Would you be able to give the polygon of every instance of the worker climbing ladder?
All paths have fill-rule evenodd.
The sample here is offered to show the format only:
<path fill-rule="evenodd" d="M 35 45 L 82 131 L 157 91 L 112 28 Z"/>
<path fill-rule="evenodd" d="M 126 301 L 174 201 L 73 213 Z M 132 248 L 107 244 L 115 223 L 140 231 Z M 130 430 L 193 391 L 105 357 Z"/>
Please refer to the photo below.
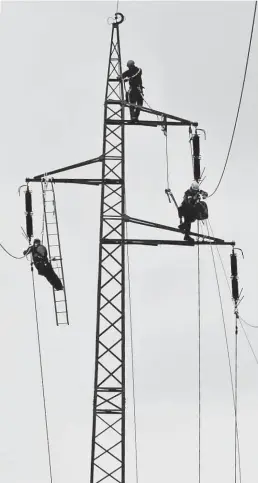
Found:
<path fill-rule="evenodd" d="M 43 201 L 44 213 L 44 217 L 48 249 L 49 259 L 55 272 L 61 280 L 63 286 L 63 290 L 56 291 L 53 287 L 54 304 L 55 308 L 56 320 L 56 325 L 69 325 L 66 293 L 63 267 L 61 249 L 59 232 L 55 196 L 53 181 L 48 178 L 42 178 L 41 182 Z"/>

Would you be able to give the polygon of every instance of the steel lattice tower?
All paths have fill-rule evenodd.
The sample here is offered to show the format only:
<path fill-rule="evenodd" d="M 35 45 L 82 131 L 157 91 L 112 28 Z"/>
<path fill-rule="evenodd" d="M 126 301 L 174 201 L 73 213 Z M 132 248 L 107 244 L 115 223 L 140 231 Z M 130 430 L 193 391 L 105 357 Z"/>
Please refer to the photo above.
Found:
<path fill-rule="evenodd" d="M 125 483 L 125 245 L 146 245 L 153 246 L 164 245 L 192 247 L 196 245 L 229 245 L 234 246 L 236 242 L 226 242 L 222 239 L 198 233 L 190 232 L 198 239 L 190 241 L 163 239 L 129 239 L 125 237 L 125 223 L 132 223 L 167 231 L 183 235 L 180 229 L 150 221 L 135 218 L 125 214 L 125 182 L 124 133 L 125 125 L 152 127 L 160 126 L 166 135 L 168 126 L 180 126 L 197 127 L 198 123 L 145 107 L 139 107 L 140 111 L 153 115 L 155 120 L 134 121 L 125 119 L 125 109 L 133 106 L 124 100 L 123 82 L 117 78 L 121 75 L 121 60 L 119 26 L 125 18 L 121 13 L 116 13 L 112 28 L 105 98 L 103 145 L 102 154 L 96 158 L 60 168 L 26 179 L 26 183 L 33 182 L 44 182 L 101 186 L 100 228 L 97 309 L 96 340 L 93 416 L 90 483 Z M 85 166 L 102 162 L 102 178 L 53 178 L 53 175 Z M 61 255 L 60 239 L 58 235 L 58 246 Z M 47 232 L 51 223 L 45 223 Z M 171 192 L 172 200 L 176 203 Z"/>
<path fill-rule="evenodd" d="M 124 360 L 125 334 L 124 324 L 125 256 L 124 243 L 116 245 L 105 244 L 105 240 L 111 237 L 123 242 L 125 233 L 124 219 L 125 209 L 124 164 L 124 124 L 108 126 L 107 121 L 111 119 L 120 121 L 124 121 L 124 106 L 120 104 L 115 105 L 109 101 L 124 101 L 123 84 L 117 78 L 121 73 L 121 60 L 119 30 L 119 25 L 123 20 L 123 16 L 117 13 L 115 23 L 112 24 L 112 29 L 105 100 L 102 172 L 102 181 L 100 219 L 100 233 L 98 283 L 95 373 L 94 390 L 91 468 L 91 483 L 97 483 L 105 479 L 124 483 L 125 451 L 125 368 Z M 104 184 L 107 177 L 115 180 L 117 184 Z"/>

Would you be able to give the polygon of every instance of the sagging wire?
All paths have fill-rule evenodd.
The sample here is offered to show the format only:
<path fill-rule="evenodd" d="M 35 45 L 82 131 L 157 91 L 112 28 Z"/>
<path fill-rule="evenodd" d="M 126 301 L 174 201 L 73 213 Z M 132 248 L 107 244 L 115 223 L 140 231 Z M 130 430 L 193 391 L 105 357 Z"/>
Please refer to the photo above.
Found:
<path fill-rule="evenodd" d="M 250 36 L 247 56 L 246 61 L 243 81 L 238 105 L 237 112 L 234 125 L 232 134 L 228 150 L 225 163 L 218 183 L 216 187 L 213 192 L 209 195 L 209 198 L 215 194 L 219 187 L 223 178 L 228 162 L 233 142 L 235 134 L 237 124 L 240 110 L 242 100 L 245 84 L 247 72 L 249 62 L 249 58 L 251 49 L 253 34 L 254 27 L 255 23 L 256 12 L 257 6 L 257 1 L 255 1 L 255 5 L 254 10 L 251 31 Z"/>
<path fill-rule="evenodd" d="M 20 257 L 17 257 L 13 255 L 0 243 L 1 248 L 11 257 L 18 260 L 22 259 L 26 256 L 24 255 Z"/>
<path fill-rule="evenodd" d="M 241 322 L 242 322 L 248 326 L 252 328 L 253 328 L 257 329 L 258 327 L 258 325 L 253 325 L 244 320 L 241 316 L 240 318 Z"/>
<path fill-rule="evenodd" d="M 129 251 L 129 247 L 127 244 L 126 247 L 127 269 L 128 283 L 129 308 L 130 335 L 131 349 L 131 366 L 132 374 L 133 404 L 134 426 L 134 433 L 135 455 L 135 463 L 136 483 L 139 483 L 139 478 L 138 457 L 138 453 L 137 430 L 136 406 L 135 375 L 134 351 L 133 340 L 133 333 L 132 310 L 132 304 L 131 289 L 130 266 Z M 127 223 L 125 223 L 125 230 L 126 238 L 128 238 L 128 230 Z M 126 206 L 126 195 L 125 198 L 125 213 L 127 213 Z"/>
<path fill-rule="evenodd" d="M 230 374 L 231 385 L 233 402 L 235 419 L 235 455 L 237 447 L 238 459 L 239 479 L 240 483 L 241 483 L 241 478 L 242 472 L 241 472 L 240 449 L 239 434 L 238 427 L 237 412 L 237 408 L 236 404 L 237 402 L 237 398 L 235 392 L 237 386 L 234 387 L 232 365 L 230 355 L 228 339 L 225 321 L 224 311 L 222 301 L 222 297 L 219 283 L 218 276 L 212 243 L 210 241 L 210 245 L 212 256 L 214 269 L 216 281 L 219 297 L 222 317 L 225 337 L 227 354 Z M 210 233 L 208 223 L 206 223 L 206 228 L 209 237 Z M 235 463 L 234 467 L 235 473 L 235 483 L 236 481 L 236 459 L 235 457 Z"/>
<path fill-rule="evenodd" d="M 50 482 L 53 483 L 52 470 L 50 444 L 47 413 L 46 404 L 46 400 L 44 382 L 42 357 L 41 346 L 39 328 L 38 314 L 36 297 L 35 282 L 33 268 L 33 264 L 31 261 L 31 267 L 32 279 L 34 299 L 35 316 L 36 320 L 36 326 L 38 346 L 39 356 L 40 369 L 41 379 L 41 383 L 43 402 L 44 410 L 45 426 L 46 432 L 47 448 L 48 456 L 49 470 Z"/>
<path fill-rule="evenodd" d="M 244 333 L 250 348 L 252 352 L 256 362 L 258 365 L 258 359 L 254 351 L 250 341 L 244 328 L 242 324 L 241 325 L 242 329 Z M 243 319 L 240 317 L 239 316 L 240 323 L 243 322 Z"/>

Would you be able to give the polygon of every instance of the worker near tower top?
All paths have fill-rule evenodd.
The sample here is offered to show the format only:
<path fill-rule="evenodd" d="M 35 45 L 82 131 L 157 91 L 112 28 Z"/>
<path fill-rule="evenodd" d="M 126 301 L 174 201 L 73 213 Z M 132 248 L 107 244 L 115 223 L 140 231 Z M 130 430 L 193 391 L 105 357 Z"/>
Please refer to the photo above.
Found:
<path fill-rule="evenodd" d="M 61 281 L 57 275 L 54 271 L 50 262 L 48 259 L 46 247 L 41 243 L 40 239 L 35 238 L 32 246 L 28 247 L 29 248 L 22 253 L 25 255 L 27 255 L 31 253 L 34 264 L 38 271 L 38 274 L 44 276 L 54 288 L 54 289 L 58 291 L 64 289 Z"/>
<path fill-rule="evenodd" d="M 208 198 L 208 193 L 202 190 L 200 190 L 198 182 L 194 181 L 189 188 L 184 194 L 183 202 L 182 203 L 178 210 L 180 221 L 179 229 L 185 232 L 184 240 L 189 241 L 194 241 L 189 234 L 191 230 L 191 223 L 197 220 L 203 220 L 208 218 L 208 208 L 206 203 L 202 199 Z M 182 217 L 184 217 L 184 223 L 182 223 Z"/>
<path fill-rule="evenodd" d="M 130 88 L 128 93 L 126 93 L 126 101 L 139 106 L 143 106 L 143 97 L 142 74 L 142 69 L 136 66 L 134 60 L 129 60 L 127 63 L 128 70 L 124 72 L 117 78 L 118 80 L 123 79 L 127 81 L 128 79 Z M 137 121 L 141 110 L 130 106 L 130 113 L 132 121 Z"/>
<path fill-rule="evenodd" d="M 142 69 L 135 66 L 135 62 L 133 60 L 129 60 L 127 63 L 128 70 L 122 73 L 121 78 L 124 79 L 128 79 L 130 87 L 138 86 L 142 87 Z"/>

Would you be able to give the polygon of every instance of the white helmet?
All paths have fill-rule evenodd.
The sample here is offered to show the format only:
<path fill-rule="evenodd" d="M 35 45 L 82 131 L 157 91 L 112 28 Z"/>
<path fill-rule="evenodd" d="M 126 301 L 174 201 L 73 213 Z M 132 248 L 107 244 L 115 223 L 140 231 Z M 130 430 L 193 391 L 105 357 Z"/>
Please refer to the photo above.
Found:
<path fill-rule="evenodd" d="M 191 189 L 195 191 L 198 191 L 199 190 L 199 186 L 198 182 L 194 181 L 191 185 Z"/>
<path fill-rule="evenodd" d="M 127 68 L 128 66 L 129 68 L 134 66 L 135 64 L 136 63 L 132 60 L 128 60 L 127 64 Z"/>

